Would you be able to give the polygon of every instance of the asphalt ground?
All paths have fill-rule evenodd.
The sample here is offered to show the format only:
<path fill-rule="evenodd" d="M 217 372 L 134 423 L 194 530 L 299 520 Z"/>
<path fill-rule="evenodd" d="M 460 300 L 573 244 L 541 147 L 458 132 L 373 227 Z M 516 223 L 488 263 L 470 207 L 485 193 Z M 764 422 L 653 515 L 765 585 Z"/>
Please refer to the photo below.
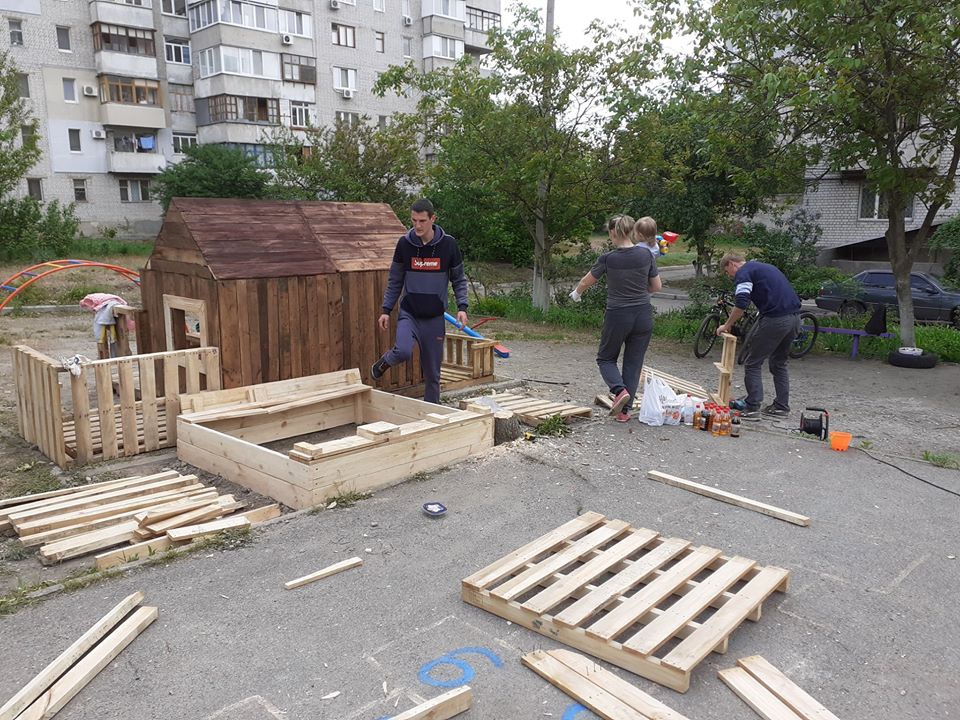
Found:
<path fill-rule="evenodd" d="M 460 579 L 583 512 L 592 511 L 792 571 L 790 590 L 767 599 L 760 622 L 745 622 L 733 635 L 726 655 L 712 654 L 694 670 L 690 690 L 682 695 L 609 665 L 610 669 L 693 720 L 752 718 L 754 713 L 715 676 L 742 656 L 761 654 L 844 720 L 959 718 L 960 714 L 960 623 L 955 619 L 960 578 L 959 498 L 853 449 L 839 453 L 763 422 L 748 426 L 740 439 L 720 438 L 684 428 L 618 424 L 598 415 L 575 423 L 572 436 L 522 441 L 376 494 L 351 508 L 289 515 L 256 532 L 255 542 L 238 550 L 205 552 L 159 567 L 142 568 L 79 592 L 55 595 L 0 621 L 3 656 L 0 697 L 9 697 L 125 595 L 140 589 L 161 616 L 57 716 L 66 720 L 103 718 L 362 719 L 387 718 L 467 681 L 476 695 L 464 719 L 507 720 L 546 718 L 585 720 L 592 715 L 519 663 L 522 652 L 557 646 L 556 642 L 460 601 Z M 656 469 L 810 516 L 813 524 L 805 528 L 644 479 L 648 469 Z M 569 386 L 533 384 L 538 397 L 582 396 L 596 384 L 596 369 L 585 365 L 593 348 L 561 349 L 581 370 Z M 548 360 L 557 347 L 515 342 L 517 361 L 503 369 L 527 376 L 535 365 L 546 365 L 556 378 L 565 371 Z M 887 455 L 887 461 L 955 493 L 960 492 L 960 473 Z M 363 557 L 364 566 L 289 592 L 282 583 L 352 556 Z M 449 507 L 443 518 L 428 518 L 420 506 L 435 499 Z"/>

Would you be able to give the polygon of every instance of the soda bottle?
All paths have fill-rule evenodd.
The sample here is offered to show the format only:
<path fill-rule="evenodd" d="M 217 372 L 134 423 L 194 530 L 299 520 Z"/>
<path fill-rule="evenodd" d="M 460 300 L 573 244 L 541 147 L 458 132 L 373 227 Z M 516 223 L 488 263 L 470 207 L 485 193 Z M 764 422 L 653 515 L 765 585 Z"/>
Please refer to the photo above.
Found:
<path fill-rule="evenodd" d="M 700 429 L 700 423 L 703 410 L 703 406 L 701 402 L 697 402 L 694 408 L 692 424 L 693 429 Z"/>
<path fill-rule="evenodd" d="M 717 406 L 713 418 L 711 425 L 711 434 L 715 437 L 720 436 L 722 433 L 723 422 L 722 407 Z"/>
<path fill-rule="evenodd" d="M 730 433 L 730 437 L 735 438 L 739 438 L 741 433 L 741 424 L 740 415 L 739 411 L 735 411 L 731 419 Z"/>
<path fill-rule="evenodd" d="M 729 436 L 730 432 L 731 422 L 730 410 L 728 406 L 724 406 L 723 411 L 723 424 L 721 430 L 721 436 Z"/>

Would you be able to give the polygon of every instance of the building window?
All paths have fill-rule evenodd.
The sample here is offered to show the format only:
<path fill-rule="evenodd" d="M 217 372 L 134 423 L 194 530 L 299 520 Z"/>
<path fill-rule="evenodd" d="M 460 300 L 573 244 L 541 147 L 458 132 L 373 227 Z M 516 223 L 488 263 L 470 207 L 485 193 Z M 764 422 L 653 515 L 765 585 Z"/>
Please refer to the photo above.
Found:
<path fill-rule="evenodd" d="M 292 127 L 301 128 L 312 126 L 312 109 L 313 105 L 309 103 L 297 101 L 290 101 L 290 123 Z"/>
<path fill-rule="evenodd" d="M 190 22 L 190 30 L 195 31 L 211 25 L 218 22 L 217 7 L 213 0 L 209 0 L 190 8 L 189 14 Z"/>
<path fill-rule="evenodd" d="M 70 128 L 68 131 L 69 148 L 71 152 L 81 152 L 81 146 L 80 129 L 74 128 Z"/>
<path fill-rule="evenodd" d="M 347 47 L 356 47 L 355 38 L 355 27 L 344 25 L 336 23 L 331 23 L 332 44 Z"/>
<path fill-rule="evenodd" d="M 76 80 L 72 78 L 62 78 L 63 97 L 65 102 L 74 103 L 78 102 L 77 95 Z"/>
<path fill-rule="evenodd" d="M 32 125 L 21 125 L 21 136 L 22 144 L 25 146 L 29 144 L 35 136 L 35 127 Z"/>
<path fill-rule="evenodd" d="M 412 16 L 410 0 L 401 0 L 401 14 L 405 16 Z"/>
<path fill-rule="evenodd" d="M 333 84 L 335 90 L 342 90 L 346 89 L 355 90 L 357 87 L 357 70 L 352 68 L 344 68 L 333 66 Z"/>
<path fill-rule="evenodd" d="M 886 199 L 880 194 L 866 187 L 862 187 L 861 192 L 860 211 L 859 218 L 868 220 L 877 219 L 888 219 L 888 209 Z M 913 211 L 914 199 L 912 195 L 905 204 L 904 209 L 904 214 L 906 219 L 913 219 Z"/>
<path fill-rule="evenodd" d="M 254 159 L 257 165 L 261 167 L 271 167 L 274 165 L 272 153 L 269 147 L 261 144 L 245 143 L 223 143 L 224 146 L 241 151 L 246 157 Z"/>
<path fill-rule="evenodd" d="M 38 201 L 42 202 L 44 198 L 43 197 L 42 180 L 38 178 L 27 178 L 27 186 L 28 196 Z"/>
<path fill-rule="evenodd" d="M 187 13 L 187 0 L 162 0 L 161 8 L 164 14 L 176 15 L 182 17 L 186 17 Z M 140 4 L 142 2 L 130 3 L 130 0 L 126 0 L 128 4 Z"/>
<path fill-rule="evenodd" d="M 501 28 L 501 15 L 489 11 L 471 7 L 467 7 L 466 12 L 467 24 L 470 29 L 486 32 L 496 28 Z"/>
<path fill-rule="evenodd" d="M 73 179 L 73 184 L 74 200 L 77 202 L 87 202 L 87 194 L 86 179 Z"/>
<path fill-rule="evenodd" d="M 316 74 L 315 59 L 311 57 L 288 54 L 282 54 L 282 68 L 283 80 L 289 82 L 296 82 L 308 84 L 316 84 Z"/>
<path fill-rule="evenodd" d="M 278 31 L 278 11 L 276 7 L 270 7 L 232 0 L 208 0 L 190 7 L 190 30 L 194 31 L 218 22 L 274 32 Z"/>
<path fill-rule="evenodd" d="M 461 0 L 433 0 L 432 4 L 433 14 L 457 19 L 464 20 L 465 8 L 465 3 Z"/>
<path fill-rule="evenodd" d="M 375 51 L 379 53 L 385 53 L 385 36 L 384 32 L 376 31 L 374 33 L 374 41 Z"/>
<path fill-rule="evenodd" d="M 12 46 L 24 46 L 23 24 L 22 20 L 10 18 L 8 21 L 10 44 Z"/>
<path fill-rule="evenodd" d="M 70 27 L 57 26 L 56 28 L 57 44 L 59 50 L 66 51 L 71 51 L 70 31 Z"/>
<path fill-rule="evenodd" d="M 24 98 L 30 98 L 29 75 L 25 73 L 17 73 L 17 80 L 19 93 L 19 97 Z"/>
<path fill-rule="evenodd" d="M 375 11 L 380 12 L 385 12 L 385 0 L 373 0 L 373 6 Z"/>
<path fill-rule="evenodd" d="M 463 42 L 464 41 L 437 35 L 424 37 L 425 55 L 434 57 L 438 57 L 452 60 L 456 60 L 463 56 L 464 51 Z"/>
<path fill-rule="evenodd" d="M 389 127 L 389 115 L 379 115 L 377 124 L 378 128 L 383 129 Z"/>
<path fill-rule="evenodd" d="M 188 40 L 176 38 L 167 38 L 165 41 L 165 57 L 167 62 L 172 63 L 191 65 L 190 45 Z"/>
<path fill-rule="evenodd" d="M 279 101 L 274 98 L 266 98 L 228 95 L 220 95 L 209 98 L 209 117 L 211 123 L 224 122 L 246 122 L 275 125 L 279 124 Z"/>
<path fill-rule="evenodd" d="M 94 23 L 93 27 L 94 41 L 94 47 L 96 51 L 105 50 L 129 54 L 149 56 L 155 56 L 154 31 L 110 25 L 103 23 Z"/>
<path fill-rule="evenodd" d="M 349 128 L 358 125 L 360 121 L 360 117 L 359 113 L 342 111 L 336 111 L 335 116 L 335 125 L 342 125 Z"/>
<path fill-rule="evenodd" d="M 131 130 L 118 130 L 113 132 L 113 146 L 115 152 L 130 153 L 157 153 L 157 142 L 155 132 L 138 132 Z"/>
<path fill-rule="evenodd" d="M 206 77 L 223 72 L 223 73 L 238 74 L 252 76 L 263 76 L 263 53 L 258 50 L 227 46 L 217 46 L 201 51 L 199 55 L 199 65 L 201 77 Z"/>
<path fill-rule="evenodd" d="M 195 112 L 195 106 L 192 86 L 186 85 L 169 84 L 170 102 L 170 110 L 176 112 Z"/>
<path fill-rule="evenodd" d="M 413 38 L 409 36 L 402 36 L 402 53 L 404 58 L 411 58 L 412 56 Z"/>
<path fill-rule="evenodd" d="M 280 32 L 301 36 L 308 37 L 312 36 L 312 28 L 311 17 L 309 14 L 296 11 L 286 10 L 280 9 L 279 16 Z"/>
<path fill-rule="evenodd" d="M 136 202 L 150 202 L 150 181 L 147 179 L 120 179 L 119 182 L 121 202 L 129 203 Z"/>
<path fill-rule="evenodd" d="M 177 133 L 173 133 L 173 150 L 175 154 L 183 154 L 187 148 L 197 146 L 197 137 L 195 134 Z"/>
<path fill-rule="evenodd" d="M 139 79 L 115 76 L 105 75 L 100 77 L 100 98 L 102 103 L 110 102 L 115 103 L 157 106 L 161 105 L 160 87 L 159 82 L 154 80 Z"/>

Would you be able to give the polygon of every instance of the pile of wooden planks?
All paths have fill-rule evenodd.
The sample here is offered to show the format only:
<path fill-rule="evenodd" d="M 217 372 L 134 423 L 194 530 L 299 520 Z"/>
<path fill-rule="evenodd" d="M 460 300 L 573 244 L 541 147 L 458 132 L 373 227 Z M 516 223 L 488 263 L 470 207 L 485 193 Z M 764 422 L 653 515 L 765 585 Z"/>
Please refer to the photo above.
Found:
<path fill-rule="evenodd" d="M 125 598 L 47 666 L 0 708 L 0 720 L 36 720 L 53 717 L 126 647 L 158 617 L 158 609 L 154 607 L 138 607 L 144 598 L 143 592 L 136 592 Z"/>
<path fill-rule="evenodd" d="M 149 545 L 144 552 L 155 552 L 178 542 L 183 542 L 232 528 L 247 527 L 253 522 L 279 515 L 279 507 L 275 505 L 227 518 L 223 516 L 242 509 L 244 504 L 236 501 L 232 495 L 220 495 L 216 489 L 200 483 L 195 475 L 185 475 L 169 470 L 147 476 L 137 476 L 9 499 L 0 501 L 0 532 L 17 535 L 24 546 L 39 546 L 40 561 L 46 565 L 124 544 Z M 129 560 L 136 554 L 135 548 L 125 548 L 121 554 Z"/>
<path fill-rule="evenodd" d="M 720 670 L 717 675 L 743 700 L 763 718 L 767 720 L 839 720 L 836 716 L 792 681 L 781 671 L 760 655 L 738 659 L 737 667 Z"/>
<path fill-rule="evenodd" d="M 589 417 L 593 414 L 591 408 L 580 406 L 565 402 L 557 402 L 509 393 L 496 393 L 484 397 L 497 403 L 502 409 L 514 413 L 520 421 L 528 425 L 537 426 L 551 417 L 558 415 L 566 422 L 570 417 Z M 460 401 L 460 409 L 467 409 L 476 404 L 480 397 L 475 397 Z"/>

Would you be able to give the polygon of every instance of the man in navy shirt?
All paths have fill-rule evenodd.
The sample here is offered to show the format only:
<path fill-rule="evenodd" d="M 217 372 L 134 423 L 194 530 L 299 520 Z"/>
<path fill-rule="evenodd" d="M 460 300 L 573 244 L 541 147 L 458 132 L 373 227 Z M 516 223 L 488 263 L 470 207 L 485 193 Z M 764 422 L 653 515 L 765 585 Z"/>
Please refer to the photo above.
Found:
<path fill-rule="evenodd" d="M 731 311 L 729 319 L 716 330 L 718 335 L 729 332 L 752 301 L 759 311 L 758 327 L 751 340 L 744 363 L 744 383 L 748 394 L 742 400 L 744 418 L 755 418 L 762 414 L 777 417 L 787 416 L 789 412 L 789 376 L 788 372 L 789 350 L 800 329 L 800 298 L 784 274 L 775 266 L 756 261 L 747 261 L 737 253 L 728 253 L 721 258 L 720 267 L 735 283 L 736 307 Z M 774 402 L 760 410 L 763 399 L 762 364 L 767 359 L 774 379 L 775 395 Z"/>

